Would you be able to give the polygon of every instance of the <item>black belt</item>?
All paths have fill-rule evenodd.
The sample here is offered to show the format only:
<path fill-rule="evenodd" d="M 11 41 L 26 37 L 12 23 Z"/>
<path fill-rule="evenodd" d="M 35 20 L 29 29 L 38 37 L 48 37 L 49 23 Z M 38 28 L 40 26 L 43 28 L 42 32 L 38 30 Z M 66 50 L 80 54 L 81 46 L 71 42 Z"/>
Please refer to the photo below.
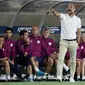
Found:
<path fill-rule="evenodd" d="M 71 41 L 76 41 L 76 39 L 64 39 L 62 40 Z"/>

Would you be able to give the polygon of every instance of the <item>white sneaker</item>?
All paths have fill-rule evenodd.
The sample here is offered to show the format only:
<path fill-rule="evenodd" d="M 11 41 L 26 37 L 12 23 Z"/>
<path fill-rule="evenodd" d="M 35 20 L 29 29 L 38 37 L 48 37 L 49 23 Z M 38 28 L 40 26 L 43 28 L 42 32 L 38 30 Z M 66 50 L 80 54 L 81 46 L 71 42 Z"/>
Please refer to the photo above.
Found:
<path fill-rule="evenodd" d="M 13 80 L 17 80 L 18 79 L 15 73 L 12 78 L 11 76 L 12 81 Z"/>
<path fill-rule="evenodd" d="M 6 75 L 1 75 L 0 78 L 0 80 L 6 80 Z"/>
<path fill-rule="evenodd" d="M 82 76 L 82 81 L 85 81 L 85 75 L 83 78 Z"/>
<path fill-rule="evenodd" d="M 10 76 L 6 76 L 6 81 L 11 81 L 11 80 Z"/>
<path fill-rule="evenodd" d="M 56 78 L 56 81 L 61 82 L 62 82 L 62 78 L 60 76 Z"/>
<path fill-rule="evenodd" d="M 35 80 L 37 77 L 35 74 L 33 79 Z"/>
<path fill-rule="evenodd" d="M 70 82 L 74 82 L 76 81 L 72 78 L 70 78 Z"/>
<path fill-rule="evenodd" d="M 45 75 L 41 77 L 43 78 L 41 79 L 46 80 L 47 76 Z"/>
<path fill-rule="evenodd" d="M 27 81 L 32 82 L 33 82 L 33 78 L 29 77 L 28 76 Z"/>

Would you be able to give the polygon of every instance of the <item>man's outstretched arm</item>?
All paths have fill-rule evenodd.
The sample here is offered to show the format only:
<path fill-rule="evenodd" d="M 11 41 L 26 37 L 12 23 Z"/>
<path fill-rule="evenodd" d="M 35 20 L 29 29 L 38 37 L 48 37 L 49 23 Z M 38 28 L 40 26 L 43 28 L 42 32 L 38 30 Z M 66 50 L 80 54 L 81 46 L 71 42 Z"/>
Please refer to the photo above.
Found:
<path fill-rule="evenodd" d="M 50 9 L 49 12 L 52 12 L 55 16 L 60 17 L 60 13 L 59 12 L 54 10 L 55 9 Z"/>

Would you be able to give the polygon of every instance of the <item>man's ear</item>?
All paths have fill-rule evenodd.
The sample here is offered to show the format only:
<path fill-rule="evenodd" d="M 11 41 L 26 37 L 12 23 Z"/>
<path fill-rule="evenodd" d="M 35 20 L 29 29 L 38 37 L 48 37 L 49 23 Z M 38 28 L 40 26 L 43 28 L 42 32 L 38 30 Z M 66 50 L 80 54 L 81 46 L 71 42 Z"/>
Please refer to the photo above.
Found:
<path fill-rule="evenodd" d="M 20 35 L 21 38 L 24 38 L 22 37 L 24 36 Z"/>

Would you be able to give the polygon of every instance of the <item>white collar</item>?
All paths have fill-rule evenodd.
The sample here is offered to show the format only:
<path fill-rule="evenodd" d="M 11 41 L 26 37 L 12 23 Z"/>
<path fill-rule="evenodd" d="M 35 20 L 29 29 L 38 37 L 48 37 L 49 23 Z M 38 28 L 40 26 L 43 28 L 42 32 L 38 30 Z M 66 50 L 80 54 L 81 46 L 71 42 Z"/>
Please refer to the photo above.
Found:
<path fill-rule="evenodd" d="M 69 16 L 67 13 L 67 16 L 71 18 L 75 18 L 76 15 L 72 16 Z"/>

